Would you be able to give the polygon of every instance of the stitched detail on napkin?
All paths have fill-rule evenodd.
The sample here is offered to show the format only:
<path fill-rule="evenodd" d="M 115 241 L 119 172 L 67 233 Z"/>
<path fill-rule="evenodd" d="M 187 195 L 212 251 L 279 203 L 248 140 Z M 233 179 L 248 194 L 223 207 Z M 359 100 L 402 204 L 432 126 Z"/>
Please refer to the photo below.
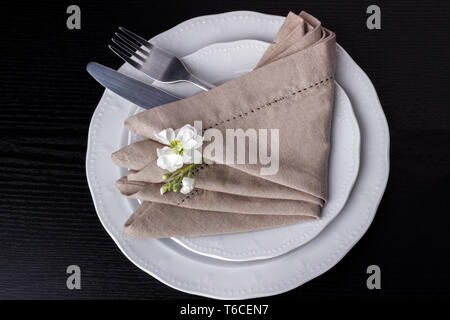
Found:
<path fill-rule="evenodd" d="M 334 77 L 330 75 L 326 78 L 322 80 L 318 80 L 318 81 L 312 84 L 301 89 L 298 89 L 287 95 L 277 98 L 273 99 L 273 100 L 251 110 L 232 117 L 228 119 L 220 121 L 216 123 L 212 126 L 206 128 L 201 131 L 205 132 L 208 128 L 209 129 L 216 127 L 227 122 L 248 116 L 248 114 L 254 113 L 261 110 L 266 107 L 269 107 L 283 100 L 291 98 L 297 94 L 304 93 L 309 90 L 317 87 L 320 85 L 325 85 L 329 83 Z M 185 197 L 176 204 L 180 205 L 198 193 L 200 189 L 196 189 L 190 193 Z M 199 172 L 199 169 L 204 169 L 208 164 L 202 164 L 196 168 L 195 173 Z"/>
<path fill-rule="evenodd" d="M 333 76 L 328 76 L 327 78 L 318 81 L 312 84 L 301 89 L 298 89 L 287 95 L 276 98 L 266 103 L 259 106 L 248 111 L 232 117 L 225 120 L 220 121 L 209 127 L 204 128 L 203 131 L 204 132 L 209 129 L 216 127 L 227 122 L 248 116 L 249 114 L 254 113 L 263 109 L 271 106 L 279 102 L 292 97 L 299 93 L 303 93 L 307 91 L 320 85 L 329 83 L 333 78 Z"/>
<path fill-rule="evenodd" d="M 177 205 L 179 205 L 186 201 L 186 200 L 191 198 L 201 190 L 199 189 L 196 188 L 196 189 L 187 195 L 187 196 L 177 203 Z"/>

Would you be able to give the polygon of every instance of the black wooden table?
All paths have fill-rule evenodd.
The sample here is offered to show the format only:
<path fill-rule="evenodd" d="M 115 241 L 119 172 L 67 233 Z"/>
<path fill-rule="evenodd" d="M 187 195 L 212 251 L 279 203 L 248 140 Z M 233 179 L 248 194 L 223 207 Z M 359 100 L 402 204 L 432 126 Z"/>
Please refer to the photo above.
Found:
<path fill-rule="evenodd" d="M 238 1 L 234 0 L 182 2 L 172 1 L 74 1 L 81 9 L 81 30 L 67 30 L 66 25 L 66 7 L 73 3 L 64 1 L 41 1 L 30 4 L 13 1 L 2 3 L 2 22 L 0 71 L 0 298 L 85 299 L 89 298 L 166 299 L 184 298 L 201 299 L 172 289 L 154 279 L 133 265 L 119 250 L 100 223 L 92 202 L 85 175 L 85 157 L 89 121 L 103 90 L 85 71 L 86 62 L 94 60 L 116 68 L 122 63 L 105 48 L 117 26 L 125 26 L 149 38 L 191 17 L 234 10 L 252 10 L 285 16 L 289 10 L 305 10 L 317 17 L 330 29 L 336 32 L 338 41 L 367 73 L 376 87 L 389 124 L 391 137 L 391 172 L 388 185 L 374 222 L 361 240 L 341 262 L 323 275 L 294 290 L 269 299 L 343 298 L 450 297 L 450 265 L 450 219 L 448 201 L 449 167 L 449 73 L 450 69 L 449 6 L 445 1 L 376 1 L 382 12 L 381 30 L 369 30 L 366 25 L 368 1 Z M 66 268 L 70 265 L 80 265 L 82 272 L 82 290 L 68 290 L 66 286 Z M 366 267 L 373 264 L 381 267 L 382 290 L 368 290 L 366 286 Z"/>

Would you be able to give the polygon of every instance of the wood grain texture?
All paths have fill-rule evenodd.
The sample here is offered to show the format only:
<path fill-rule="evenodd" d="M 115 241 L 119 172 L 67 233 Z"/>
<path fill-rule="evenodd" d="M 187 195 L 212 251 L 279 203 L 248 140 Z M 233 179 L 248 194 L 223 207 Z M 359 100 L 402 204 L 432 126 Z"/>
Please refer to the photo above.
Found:
<path fill-rule="evenodd" d="M 12 2 L 2 5 L 4 27 L 1 39 L 0 80 L 0 298 L 5 299 L 119 299 L 202 299 L 170 288 L 142 272 L 124 257 L 98 221 L 87 185 L 84 165 L 89 121 L 103 90 L 85 71 L 86 64 L 93 60 L 115 68 L 122 64 L 105 48 L 117 26 L 125 26 L 149 38 L 191 17 L 234 10 L 251 10 L 284 15 L 290 10 L 296 11 L 305 10 L 322 20 L 325 26 L 336 32 L 338 41 L 368 74 L 375 85 L 388 120 L 391 134 L 391 173 L 387 189 L 374 222 L 364 237 L 340 263 L 330 271 L 297 289 L 269 299 L 318 298 L 322 299 L 345 298 L 450 297 L 449 249 L 450 237 L 450 220 L 448 200 L 449 168 L 449 76 L 450 72 L 449 5 L 444 1 L 377 1 L 382 10 L 382 30 L 370 31 L 365 26 L 367 1 L 211 1 L 181 2 L 172 0 L 115 2 L 103 1 L 76 1 L 82 12 L 82 30 L 70 31 L 65 27 L 66 7 L 72 3 L 43 1 L 33 4 Z M 372 264 L 378 264 L 382 271 L 382 291 L 367 291 L 365 269 Z M 65 269 L 70 264 L 80 265 L 82 272 L 82 290 L 67 290 Z"/>

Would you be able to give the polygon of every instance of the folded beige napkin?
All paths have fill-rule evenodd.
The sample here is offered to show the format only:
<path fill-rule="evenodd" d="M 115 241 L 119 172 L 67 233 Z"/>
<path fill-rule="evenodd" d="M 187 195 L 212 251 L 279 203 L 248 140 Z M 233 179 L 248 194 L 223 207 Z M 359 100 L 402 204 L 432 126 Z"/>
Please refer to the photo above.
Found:
<path fill-rule="evenodd" d="M 335 35 L 321 26 L 321 21 L 302 11 L 298 16 L 290 12 L 275 38 L 253 71 L 207 92 L 149 110 L 128 118 L 125 123 L 129 130 L 148 139 L 130 145 L 114 153 L 111 158 L 117 165 L 130 169 L 127 175 L 121 178 L 116 185 L 119 191 L 125 196 L 142 200 L 141 204 L 125 224 L 124 233 L 132 237 L 183 237 L 249 231 L 296 223 L 319 218 L 321 209 L 327 199 L 328 158 L 330 149 L 330 131 L 334 94 L 335 46 Z M 189 194 L 170 192 L 160 195 L 160 189 L 164 182 L 161 176 L 167 172 L 157 166 L 157 149 L 162 147 L 154 133 L 169 128 L 180 128 L 187 124 L 193 125 L 195 121 L 202 121 L 203 129 L 214 128 L 225 134 L 225 129 L 278 129 L 278 144 L 270 146 L 270 152 L 278 151 L 278 169 L 275 174 L 263 175 L 260 170 L 267 164 L 225 164 L 222 158 L 214 158 L 215 163 L 211 165 L 203 164 L 197 165 L 194 171 L 195 187 Z M 271 142 L 272 132 L 266 139 Z M 251 154 L 257 150 L 246 150 Z"/>

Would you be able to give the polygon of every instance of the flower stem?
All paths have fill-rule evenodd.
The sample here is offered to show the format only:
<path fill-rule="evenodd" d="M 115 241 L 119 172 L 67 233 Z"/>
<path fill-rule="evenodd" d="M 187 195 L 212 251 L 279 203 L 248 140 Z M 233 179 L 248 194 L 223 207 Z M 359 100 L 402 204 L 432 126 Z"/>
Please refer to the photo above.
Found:
<path fill-rule="evenodd" d="M 188 178 L 192 178 L 193 174 L 193 170 L 196 166 L 198 164 L 193 163 L 183 168 L 178 169 L 172 172 L 167 173 L 163 175 L 163 179 L 168 181 L 163 185 L 164 190 L 171 191 L 178 192 L 180 189 L 180 184 L 183 178 L 187 173 Z"/>

